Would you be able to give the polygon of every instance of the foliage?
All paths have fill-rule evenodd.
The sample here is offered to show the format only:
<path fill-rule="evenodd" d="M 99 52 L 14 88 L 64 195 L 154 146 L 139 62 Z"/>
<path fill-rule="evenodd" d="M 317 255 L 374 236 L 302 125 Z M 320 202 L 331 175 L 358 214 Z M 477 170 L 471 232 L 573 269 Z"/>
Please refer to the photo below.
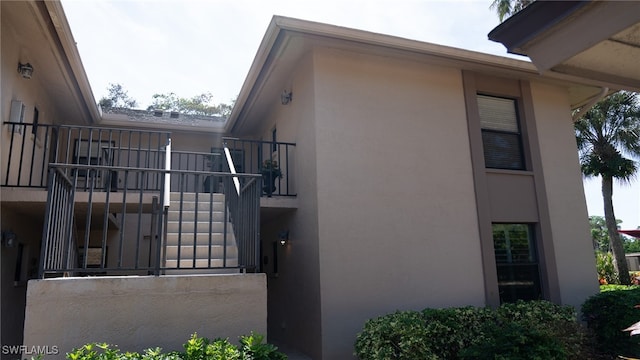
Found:
<path fill-rule="evenodd" d="M 612 252 L 604 252 L 596 251 L 596 266 L 599 279 L 601 284 L 614 284 L 618 283 L 618 279 L 616 271 L 614 266 Z"/>
<path fill-rule="evenodd" d="M 483 342 L 463 350 L 460 355 L 460 359 L 484 359 L 507 360 L 551 360 L 568 359 L 566 352 L 562 345 L 561 341 L 538 329 L 521 323 L 513 322 L 498 326 L 494 323 L 490 323 L 485 332 L 490 340 Z"/>
<path fill-rule="evenodd" d="M 282 174 L 277 161 L 268 159 L 263 162 L 263 163 L 261 167 L 261 171 L 273 174 L 276 177 L 280 177 L 283 175 Z"/>
<path fill-rule="evenodd" d="M 264 336 L 251 332 L 251 334 L 247 336 L 240 336 L 240 342 L 242 346 L 242 359 L 247 360 L 287 360 L 287 356 L 277 351 L 277 347 L 271 344 L 262 343 Z"/>
<path fill-rule="evenodd" d="M 286 360 L 288 356 L 277 351 L 277 347 L 267 343 L 262 343 L 264 336 L 252 332 L 249 336 L 240 336 L 241 349 L 227 340 L 218 338 L 212 341 L 206 338 L 198 337 L 195 332 L 183 346 L 185 352 L 177 352 L 163 353 L 161 348 L 147 349 L 141 354 L 134 352 L 128 352 L 122 353 L 117 347 L 106 344 L 91 343 L 78 348 L 67 354 L 66 358 L 70 360 L 192 360 Z"/>
<path fill-rule="evenodd" d="M 598 351 L 614 356 L 622 355 L 629 356 L 637 355 L 640 351 L 640 338 L 636 337 L 630 337 L 629 334 L 621 331 L 630 325 L 640 320 L 640 310 L 634 307 L 640 303 L 640 288 L 636 287 L 630 287 L 625 291 L 610 291 L 602 292 L 591 297 L 582 305 L 582 310 L 583 318 L 586 322 L 589 329 L 592 333 L 594 338 L 593 345 Z"/>
<path fill-rule="evenodd" d="M 625 253 L 631 253 L 640 252 L 640 239 L 636 238 L 632 238 L 623 236 L 622 237 L 624 241 L 624 245 Z"/>
<path fill-rule="evenodd" d="M 179 97 L 174 93 L 173 92 L 166 94 L 155 94 L 152 96 L 153 100 L 152 104 L 148 108 L 148 110 L 155 110 L 153 109 L 175 111 L 186 114 L 199 115 L 208 115 L 206 116 L 216 115 L 227 116 L 231 113 L 232 105 L 224 104 L 223 103 L 215 105 L 212 101 L 214 96 L 210 93 L 205 93 L 188 98 Z"/>
<path fill-rule="evenodd" d="M 128 96 L 128 92 L 125 90 L 121 84 L 109 84 L 108 91 L 108 96 L 103 97 L 99 100 L 99 104 L 103 109 L 118 108 L 125 108 L 129 109 L 137 106 L 137 102 L 132 98 Z"/>
<path fill-rule="evenodd" d="M 635 94 L 622 91 L 611 95 L 595 105 L 580 118 L 574 125 L 582 172 L 586 176 L 600 176 L 602 180 L 602 193 L 604 206 L 605 222 L 608 232 L 615 265 L 621 284 L 630 284 L 628 270 L 621 238 L 618 232 L 612 201 L 613 189 L 612 183 L 613 179 L 628 181 L 637 173 L 637 164 L 626 156 L 636 157 L 640 155 L 640 109 Z"/>
<path fill-rule="evenodd" d="M 595 250 L 598 250 L 604 252 L 610 251 L 609 236 L 604 217 L 600 216 L 589 216 L 589 222 L 591 231 L 591 235 Z M 616 219 L 617 225 L 623 221 Z"/>
<path fill-rule="evenodd" d="M 430 349 L 429 340 L 434 339 L 428 330 L 426 320 L 422 313 L 415 311 L 398 311 L 398 312 L 367 321 L 362 332 L 358 334 L 355 346 L 355 354 L 359 359 L 374 360 L 392 360 L 396 359 L 417 360 L 437 360 L 438 358 Z M 448 339 L 437 339 L 445 341 Z"/>
<path fill-rule="evenodd" d="M 490 5 L 490 9 L 495 10 L 497 13 L 501 22 L 506 18 L 514 14 L 523 9 L 535 0 L 493 0 L 492 4 Z"/>
<path fill-rule="evenodd" d="M 401 311 L 367 321 L 362 332 L 358 334 L 355 346 L 355 355 L 362 359 L 372 360 L 383 359 L 569 359 L 580 358 L 585 339 L 583 331 L 577 322 L 575 313 L 571 307 L 562 307 L 545 301 L 521 302 L 505 304 L 497 309 L 467 307 L 443 309 L 426 309 L 421 312 L 413 311 Z"/>
<path fill-rule="evenodd" d="M 600 292 L 615 291 L 620 291 L 631 290 L 640 288 L 640 286 L 636 285 L 629 285 L 631 286 L 626 285 L 610 284 L 606 284 L 604 285 L 600 285 Z"/>

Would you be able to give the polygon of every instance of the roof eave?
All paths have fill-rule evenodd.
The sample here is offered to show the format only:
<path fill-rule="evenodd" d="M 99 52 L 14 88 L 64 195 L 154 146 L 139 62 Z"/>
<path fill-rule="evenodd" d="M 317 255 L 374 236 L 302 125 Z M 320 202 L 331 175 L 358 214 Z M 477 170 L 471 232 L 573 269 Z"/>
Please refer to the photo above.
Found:
<path fill-rule="evenodd" d="M 78 97 L 83 111 L 87 117 L 87 122 L 91 124 L 95 124 L 99 122 L 101 118 L 88 78 L 83 66 L 72 32 L 60 1 L 44 1 L 50 19 L 56 31 L 57 37 L 64 52 L 65 59 L 67 60 L 71 72 L 70 76 L 75 80 L 76 87 L 73 89 Z"/>
<path fill-rule="evenodd" d="M 506 47 L 508 52 L 520 55 L 527 55 L 524 49 L 527 43 L 549 30 L 564 20 L 576 11 L 589 3 L 589 1 L 535 1 L 521 11 L 515 14 L 496 27 L 488 34 L 488 38 L 493 41 L 501 43 Z"/>

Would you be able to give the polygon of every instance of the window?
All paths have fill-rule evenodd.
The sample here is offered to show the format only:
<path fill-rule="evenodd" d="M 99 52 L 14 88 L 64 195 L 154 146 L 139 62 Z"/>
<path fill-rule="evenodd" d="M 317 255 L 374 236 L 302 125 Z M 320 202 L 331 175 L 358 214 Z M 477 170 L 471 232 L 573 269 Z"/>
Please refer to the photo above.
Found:
<path fill-rule="evenodd" d="M 529 224 L 492 224 L 493 238 L 498 280 L 500 303 L 513 302 L 520 299 L 525 300 L 541 299 L 541 291 L 537 255 L 533 233 L 533 227 Z"/>
<path fill-rule="evenodd" d="M 508 169 L 515 170 L 525 170 L 522 142 L 522 136 L 519 126 L 516 108 L 516 101 L 513 99 L 503 98 L 481 95 L 477 95 L 477 100 L 481 124 L 485 163 L 486 168 Z"/>

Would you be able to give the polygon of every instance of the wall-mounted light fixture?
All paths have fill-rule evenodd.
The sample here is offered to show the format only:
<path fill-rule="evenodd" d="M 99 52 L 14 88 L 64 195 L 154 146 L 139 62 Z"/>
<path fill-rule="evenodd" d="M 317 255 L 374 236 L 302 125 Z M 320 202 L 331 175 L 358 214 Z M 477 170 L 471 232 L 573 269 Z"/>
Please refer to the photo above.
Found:
<path fill-rule="evenodd" d="M 17 71 L 20 73 L 23 78 L 27 79 L 31 79 L 34 70 L 33 66 L 29 63 L 24 64 L 20 63 L 19 62 Z"/>
<path fill-rule="evenodd" d="M 278 239 L 280 243 L 281 246 L 285 246 L 289 240 L 289 230 L 283 230 L 278 233 Z"/>
<path fill-rule="evenodd" d="M 8 231 L 3 231 L 1 235 L 1 242 L 3 246 L 10 248 L 15 247 L 17 243 L 17 237 L 15 233 L 11 231 L 7 230 Z"/>
<path fill-rule="evenodd" d="M 284 89 L 281 95 L 281 101 L 282 105 L 286 105 L 290 103 L 292 100 L 292 91 Z"/>

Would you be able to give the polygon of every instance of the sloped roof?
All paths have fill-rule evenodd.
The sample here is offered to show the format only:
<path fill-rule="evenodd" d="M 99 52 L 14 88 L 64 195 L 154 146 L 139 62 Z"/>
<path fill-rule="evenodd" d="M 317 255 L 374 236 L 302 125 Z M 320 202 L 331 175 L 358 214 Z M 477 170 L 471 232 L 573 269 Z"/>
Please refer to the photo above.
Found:
<path fill-rule="evenodd" d="M 640 67 L 637 62 L 640 57 L 640 1 L 536 1 L 498 26 L 489 33 L 489 39 L 502 43 L 509 52 L 528 56 L 540 71 L 545 74 L 552 73 L 573 75 L 616 84 L 621 88 L 633 91 L 640 91 Z"/>
<path fill-rule="evenodd" d="M 411 60 L 467 70 L 490 73 L 500 76 L 522 79 L 538 79 L 561 83 L 573 88 L 570 92 L 571 102 L 576 105 L 598 94 L 601 87 L 617 88 L 617 84 L 563 74 L 549 74 L 542 77 L 533 63 L 514 59 L 376 33 L 280 16 L 274 16 L 264 36 L 239 95 L 226 127 L 227 132 L 238 133 L 245 132 L 254 127 L 268 106 L 275 101 L 280 101 L 280 95 L 287 86 L 286 79 L 302 55 L 315 47 L 328 47 L 407 60 Z"/>

